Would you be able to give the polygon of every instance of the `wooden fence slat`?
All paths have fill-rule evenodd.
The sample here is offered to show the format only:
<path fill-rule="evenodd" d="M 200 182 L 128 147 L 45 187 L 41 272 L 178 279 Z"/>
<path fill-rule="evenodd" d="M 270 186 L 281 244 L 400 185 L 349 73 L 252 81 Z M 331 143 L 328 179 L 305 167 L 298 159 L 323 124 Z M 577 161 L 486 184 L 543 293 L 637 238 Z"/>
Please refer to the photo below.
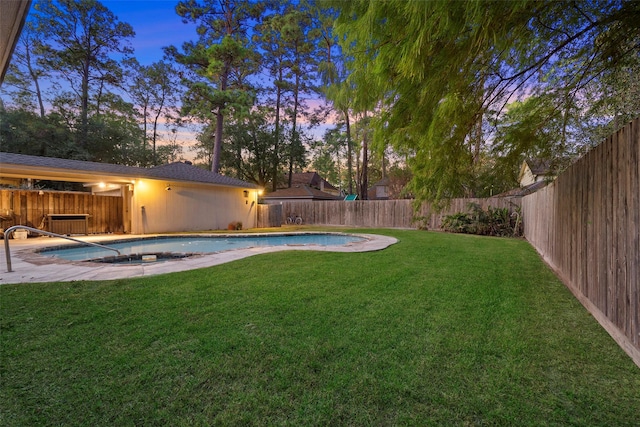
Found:
<path fill-rule="evenodd" d="M 629 146 L 629 172 L 627 176 L 629 193 L 629 218 L 627 228 L 627 232 L 630 239 L 629 244 L 629 272 L 628 277 L 633 278 L 640 278 L 640 122 L 637 121 L 630 126 L 630 133 L 628 142 Z M 630 286 L 629 291 L 631 322 L 629 335 L 634 338 L 635 347 L 640 348 L 640 284 L 636 283 L 636 287 Z"/>
<path fill-rule="evenodd" d="M 12 225 L 25 225 L 41 229 L 44 225 L 43 220 L 47 214 L 59 213 L 70 214 L 90 214 L 88 233 L 123 232 L 123 217 L 122 213 L 123 205 L 122 197 L 104 196 L 85 193 L 55 192 L 57 191 L 0 189 L 0 212 L 14 212 L 14 217 L 12 221 L 2 220 L 2 228 L 6 229 Z"/>
<path fill-rule="evenodd" d="M 571 166 L 550 185 L 535 193 L 524 197 L 522 202 L 526 238 L 561 277 L 576 296 L 640 367 L 640 117 L 600 144 Z"/>
<path fill-rule="evenodd" d="M 282 207 L 283 221 L 277 224 L 271 223 L 271 226 L 278 226 L 285 222 L 287 216 L 294 214 L 301 215 L 305 224 L 350 226 L 359 227 L 414 228 L 422 224 L 423 220 L 428 229 L 437 230 L 441 229 L 443 216 L 463 211 L 468 213 L 470 203 L 478 204 L 485 210 L 490 206 L 494 208 L 507 208 L 512 213 L 521 206 L 520 199 L 491 198 L 489 199 L 453 199 L 447 209 L 437 213 L 426 203 L 422 205 L 418 212 L 414 212 L 412 200 L 334 201 L 287 201 L 277 205 Z M 259 216 L 268 214 L 270 207 L 259 211 Z M 259 221 L 263 222 L 261 217 Z"/>

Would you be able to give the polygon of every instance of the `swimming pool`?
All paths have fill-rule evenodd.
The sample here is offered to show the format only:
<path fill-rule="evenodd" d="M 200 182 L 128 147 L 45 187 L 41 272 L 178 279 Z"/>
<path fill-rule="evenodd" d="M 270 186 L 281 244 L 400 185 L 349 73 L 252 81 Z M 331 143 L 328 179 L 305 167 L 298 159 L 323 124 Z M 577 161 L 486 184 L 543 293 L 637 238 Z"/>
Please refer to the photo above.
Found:
<path fill-rule="evenodd" d="M 42 252 L 45 248 L 58 249 L 72 247 L 61 238 L 52 238 L 46 237 L 12 241 L 12 272 L 0 272 L 0 285 L 12 283 L 62 282 L 79 281 L 99 281 L 151 276 L 160 274 L 173 273 L 215 266 L 257 255 L 262 255 L 285 251 L 303 251 L 326 252 L 350 254 L 384 250 L 398 242 L 398 239 L 387 235 L 358 232 L 352 235 L 364 240 L 343 245 L 323 246 L 312 244 L 256 247 L 189 256 L 174 261 L 160 262 L 133 263 L 122 265 L 117 264 L 67 260 L 55 257 L 47 256 Z M 88 242 L 109 245 L 115 242 L 121 242 L 125 239 L 134 240 L 149 239 L 149 235 L 130 235 L 126 236 L 110 235 L 101 236 L 96 235 L 78 238 Z M 254 236 L 270 234 L 269 235 L 301 234 L 309 232 L 282 232 L 280 233 L 233 233 L 234 238 L 244 235 Z M 216 233 L 179 234 L 179 237 L 199 238 L 204 236 L 217 237 L 225 237 L 225 235 Z M 345 233 L 327 232 L 340 235 Z M 317 234 L 321 232 L 311 232 Z"/>
<path fill-rule="evenodd" d="M 325 233 L 306 233 L 302 234 L 252 235 L 220 235 L 158 236 L 126 240 L 114 241 L 105 244 L 111 248 L 118 249 L 123 256 L 115 257 L 113 251 L 79 244 L 40 249 L 36 251 L 41 255 L 72 261 L 129 262 L 145 262 L 180 258 L 196 254 L 209 254 L 256 247 L 285 246 L 308 246 L 312 245 L 327 246 L 342 246 L 365 241 L 365 237 L 347 234 Z M 150 254 L 154 256 L 144 257 L 143 254 Z"/>

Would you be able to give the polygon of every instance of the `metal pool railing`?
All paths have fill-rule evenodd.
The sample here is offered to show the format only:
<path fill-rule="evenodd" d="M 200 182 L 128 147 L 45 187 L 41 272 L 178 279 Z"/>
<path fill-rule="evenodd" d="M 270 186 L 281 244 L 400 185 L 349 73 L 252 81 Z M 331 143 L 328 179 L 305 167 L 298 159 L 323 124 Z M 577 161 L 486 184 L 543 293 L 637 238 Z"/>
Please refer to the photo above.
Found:
<path fill-rule="evenodd" d="M 12 272 L 11 258 L 10 253 L 9 241 L 9 237 L 11 233 L 18 229 L 23 229 L 40 234 L 49 236 L 53 237 L 57 237 L 69 240 L 91 246 L 93 246 L 109 250 L 114 251 L 119 255 L 121 255 L 120 251 L 114 248 L 99 244 L 90 242 L 87 242 L 67 236 L 46 231 L 22 225 L 15 225 L 5 230 L 4 237 L 4 244 L 6 256 L 7 272 Z"/>

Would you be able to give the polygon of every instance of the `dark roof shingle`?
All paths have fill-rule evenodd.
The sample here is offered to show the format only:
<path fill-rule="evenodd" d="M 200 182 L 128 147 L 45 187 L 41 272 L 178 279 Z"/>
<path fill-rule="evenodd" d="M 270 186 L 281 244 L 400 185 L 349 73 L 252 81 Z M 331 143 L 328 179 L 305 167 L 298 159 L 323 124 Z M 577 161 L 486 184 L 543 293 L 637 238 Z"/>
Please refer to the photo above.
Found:
<path fill-rule="evenodd" d="M 305 185 L 310 187 L 321 188 L 323 185 L 325 189 L 337 191 L 338 189 L 319 175 L 317 172 L 301 172 L 297 173 L 292 173 L 292 184 Z M 288 174 L 284 174 L 285 182 L 288 182 Z"/>
<path fill-rule="evenodd" d="M 259 188 L 254 184 L 237 179 L 214 173 L 187 163 L 178 162 L 149 168 L 136 167 L 103 163 L 46 157 L 0 152 L 0 164 L 11 164 L 20 166 L 41 167 L 50 169 L 67 170 L 75 172 L 104 173 L 104 174 L 129 176 L 135 178 L 167 179 L 245 188 Z"/>
<path fill-rule="evenodd" d="M 301 199 L 324 200 L 341 200 L 341 197 L 337 197 L 331 194 L 323 192 L 305 185 L 299 185 L 289 188 L 281 189 L 263 196 L 264 199 Z"/>

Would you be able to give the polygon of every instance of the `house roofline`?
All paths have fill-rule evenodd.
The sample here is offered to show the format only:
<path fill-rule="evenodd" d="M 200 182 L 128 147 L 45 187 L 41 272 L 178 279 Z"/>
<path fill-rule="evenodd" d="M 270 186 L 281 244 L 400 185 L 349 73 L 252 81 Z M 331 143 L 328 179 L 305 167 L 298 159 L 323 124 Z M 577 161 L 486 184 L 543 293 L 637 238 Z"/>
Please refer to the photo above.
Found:
<path fill-rule="evenodd" d="M 251 189 L 261 189 L 257 185 L 204 170 L 188 164 L 173 164 L 150 168 L 145 168 L 84 161 L 25 155 L 19 154 L 0 152 L 0 169 L 2 176 L 13 178 L 26 178 L 80 182 L 87 182 L 106 181 L 123 184 L 132 182 L 132 180 L 147 179 L 223 187 Z M 193 179 L 188 178 L 190 173 L 194 175 Z"/>

